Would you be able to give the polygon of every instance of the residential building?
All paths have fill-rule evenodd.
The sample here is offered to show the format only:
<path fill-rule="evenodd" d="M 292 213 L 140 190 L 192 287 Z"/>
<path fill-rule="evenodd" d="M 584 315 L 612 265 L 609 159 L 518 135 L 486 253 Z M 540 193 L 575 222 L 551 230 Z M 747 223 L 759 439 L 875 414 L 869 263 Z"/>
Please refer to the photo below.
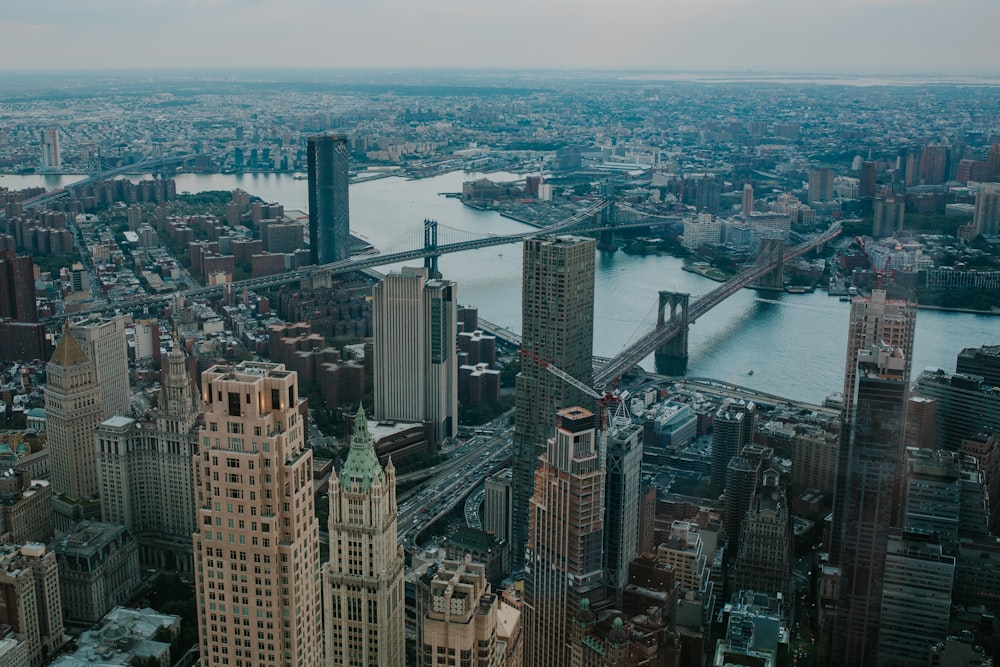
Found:
<path fill-rule="evenodd" d="M 752 591 L 780 598 L 788 605 L 793 598 L 792 573 L 792 555 L 793 537 L 785 487 L 780 482 L 778 473 L 772 469 L 763 473 L 761 483 L 750 504 L 743 521 L 736 564 L 736 590 Z"/>
<path fill-rule="evenodd" d="M 546 441 L 555 433 L 555 410 L 566 407 L 591 404 L 591 398 L 546 370 L 543 364 L 552 364 L 589 387 L 592 383 L 594 281 L 596 240 L 569 236 L 528 238 L 524 241 L 522 267 L 522 366 L 516 380 L 515 425 L 513 440 L 513 517 L 512 562 L 515 567 L 522 562 L 529 526 L 529 500 L 534 491 L 534 474 L 540 456 L 546 449 Z"/>
<path fill-rule="evenodd" d="M 359 407 L 348 454 L 339 476 L 334 472 L 330 478 L 328 531 L 330 548 L 330 562 L 323 568 L 326 666 L 355 665 L 359 667 L 403 667 L 405 659 L 404 632 L 404 554 L 397 535 L 397 507 L 395 491 L 395 470 L 390 458 L 384 469 L 379 462 L 363 409 Z"/>
<path fill-rule="evenodd" d="M 49 480 L 33 480 L 29 471 L 9 468 L 0 474 L 0 544 L 24 544 L 30 542 L 45 542 L 52 537 L 54 528 L 52 505 L 52 488 Z"/>
<path fill-rule="evenodd" d="M 348 258 L 351 250 L 348 186 L 349 148 L 346 135 L 329 133 L 308 137 L 307 142 L 309 226 L 310 244 L 310 262 L 315 265 L 329 263 Z"/>
<path fill-rule="evenodd" d="M 721 488 L 725 487 L 727 469 L 732 458 L 741 452 L 744 446 L 752 443 L 755 426 L 756 404 L 752 401 L 726 398 L 716 413 L 713 424 L 711 477 L 713 482 Z"/>
<path fill-rule="evenodd" d="M 428 278 L 427 268 L 403 268 L 401 272 L 388 274 L 373 288 L 372 319 L 374 338 L 374 401 L 375 417 L 380 421 L 429 422 L 433 423 L 435 443 L 457 434 L 458 404 L 457 382 L 456 313 L 457 286 L 451 281 Z"/>
<path fill-rule="evenodd" d="M 530 527 L 525 556 L 524 618 L 526 635 L 525 664 L 535 667 L 561 667 L 581 663 L 580 647 L 573 641 L 572 624 L 584 600 L 597 603 L 604 598 L 602 562 L 603 532 L 603 475 L 596 448 L 593 412 L 580 407 L 559 410 L 555 437 L 550 439 L 535 474 L 535 490 L 530 503 Z"/>
<path fill-rule="evenodd" d="M 905 214 L 905 199 L 886 198 L 875 200 L 873 206 L 874 212 L 873 237 L 880 238 L 892 236 L 903 230 Z"/>
<path fill-rule="evenodd" d="M 834 171 L 829 168 L 818 168 L 810 171 L 807 193 L 807 203 L 812 204 L 818 202 L 826 202 L 831 201 L 833 197 Z"/>
<path fill-rule="evenodd" d="M 322 635 L 318 521 L 315 516 L 312 450 L 305 446 L 304 421 L 296 374 L 275 363 L 243 362 L 233 365 L 215 365 L 202 373 L 202 402 L 204 415 L 199 452 L 193 459 L 197 525 L 193 545 L 201 657 L 202 665 L 231 665 L 238 660 L 254 666 L 317 667 L 322 663 Z"/>

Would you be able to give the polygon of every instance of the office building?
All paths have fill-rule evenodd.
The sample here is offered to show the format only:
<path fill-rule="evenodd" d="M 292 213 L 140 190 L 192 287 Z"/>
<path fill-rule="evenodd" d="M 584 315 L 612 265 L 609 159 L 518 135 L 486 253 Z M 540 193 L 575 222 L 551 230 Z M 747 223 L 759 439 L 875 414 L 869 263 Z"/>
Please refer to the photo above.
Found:
<path fill-rule="evenodd" d="M 22 643 L 25 665 L 36 667 L 45 664 L 65 642 L 62 599 L 56 555 L 42 544 L 28 543 L 23 546 L 0 545 L 0 627 L 9 626 Z M 0 664 L 9 664 L 0 659 Z M 0 658 L 6 657 L 1 651 Z"/>
<path fill-rule="evenodd" d="M 755 426 L 756 406 L 753 401 L 726 398 L 717 411 L 713 423 L 711 474 L 712 481 L 721 488 L 725 486 L 727 469 L 732 458 L 741 452 L 744 446 L 752 443 Z"/>
<path fill-rule="evenodd" d="M 122 607 L 116 607 L 91 629 L 81 633 L 75 640 L 73 653 L 62 653 L 49 667 L 79 667 L 83 666 L 104 667 L 123 667 L 137 665 L 167 667 L 171 665 L 171 642 L 176 639 L 180 631 L 181 617 L 176 615 L 162 614 L 151 608 L 133 609 Z"/>
<path fill-rule="evenodd" d="M 140 422 L 128 417 L 112 417 L 98 426 L 97 439 L 103 520 L 124 525 L 132 531 L 139 545 L 141 562 L 159 569 L 174 570 L 189 574 L 194 572 L 191 535 L 196 529 L 192 462 L 197 450 L 197 434 L 194 429 L 198 414 L 184 355 L 176 343 L 168 358 L 168 368 L 164 374 L 155 422 Z"/>
<path fill-rule="evenodd" d="M 129 600 L 140 586 L 141 576 L 137 545 L 132 535 L 124 526 L 93 521 L 83 521 L 49 545 L 56 557 L 63 609 L 66 621 L 78 625 L 89 625 L 97 621 L 114 607 Z"/>
<path fill-rule="evenodd" d="M 818 202 L 827 202 L 833 199 L 834 170 L 827 168 L 819 168 L 810 171 L 807 193 L 807 203 L 812 204 Z"/>
<path fill-rule="evenodd" d="M 984 184 L 976 196 L 972 223 L 976 233 L 986 235 L 997 235 L 1000 228 L 1000 184 Z"/>
<path fill-rule="evenodd" d="M 566 407 L 591 404 L 592 398 L 558 378 L 543 367 L 543 363 L 553 364 L 587 386 L 592 384 L 594 280 L 596 244 L 595 239 L 562 236 L 526 239 L 523 244 L 522 287 L 522 365 L 516 381 L 515 422 L 513 445 L 513 518 L 512 561 L 515 568 L 522 561 L 529 524 L 529 501 L 534 489 L 534 472 L 547 441 L 555 433 L 555 410 Z"/>
<path fill-rule="evenodd" d="M 962 488 L 962 456 L 955 452 L 939 450 L 907 448 L 905 452 L 905 513 L 903 527 L 908 533 L 933 535 L 945 554 L 957 554 L 959 540 Z"/>
<path fill-rule="evenodd" d="M 242 362 L 235 365 L 215 365 L 202 373 L 202 402 L 204 415 L 199 452 L 194 458 L 197 529 L 193 536 L 193 546 L 201 659 L 203 665 L 234 665 L 236 660 L 253 666 L 316 667 L 322 663 L 322 636 L 318 521 L 315 516 L 312 451 L 306 447 L 297 376 L 278 363 Z"/>
<path fill-rule="evenodd" d="M 878 238 L 893 236 L 898 232 L 902 231 L 904 226 L 905 206 L 905 200 L 892 198 L 876 199 L 873 206 L 874 212 L 873 237 Z"/>
<path fill-rule="evenodd" d="M 618 597 L 628 584 L 629 564 L 637 556 L 639 507 L 642 453 L 642 424 L 633 424 L 622 404 L 612 421 L 608 429 L 599 436 L 606 440 L 603 447 L 605 458 L 605 487 L 604 494 L 605 506 L 604 527 L 605 581 Z"/>
<path fill-rule="evenodd" d="M 43 170 L 57 168 L 61 166 L 61 159 L 59 141 L 59 130 L 56 126 L 50 128 L 46 128 L 41 131 L 41 165 Z"/>
<path fill-rule="evenodd" d="M 315 265 L 329 263 L 348 258 L 351 251 L 348 187 L 349 148 L 346 135 L 336 134 L 323 134 L 309 137 L 307 141 L 309 224 L 310 244 L 310 262 Z"/>
<path fill-rule="evenodd" d="M 94 430 L 103 420 L 101 409 L 101 393 L 94 364 L 87 356 L 74 336 L 65 329 L 46 367 L 45 407 L 47 439 L 51 469 L 56 531 L 64 531 L 83 518 L 100 518 L 101 513 L 97 455 L 94 439 Z"/>
<path fill-rule="evenodd" d="M 874 664 L 879 626 L 883 576 L 889 528 L 900 519 L 897 513 L 902 502 L 901 475 L 902 443 L 907 393 L 906 371 L 909 361 L 898 347 L 876 345 L 857 354 L 855 381 L 845 423 L 850 425 L 846 439 L 842 443 L 832 528 L 835 563 L 841 570 L 838 607 L 834 630 L 833 659 L 836 664 L 865 665 Z"/>
<path fill-rule="evenodd" d="M 859 182 L 859 198 L 862 200 L 869 200 L 874 199 L 876 192 L 876 162 L 864 161 L 861 164 Z"/>
<path fill-rule="evenodd" d="M 741 211 L 743 216 L 749 216 L 753 214 L 755 202 L 754 199 L 754 190 L 751 184 L 747 183 L 744 186 L 741 197 Z"/>
<path fill-rule="evenodd" d="M 462 560 L 467 557 L 484 566 L 486 579 L 496 590 L 502 590 L 504 580 L 511 575 L 509 544 L 495 535 L 479 529 L 462 525 L 444 540 L 445 555 L 448 560 Z"/>
<path fill-rule="evenodd" d="M 935 185 L 944 183 L 948 174 L 948 169 L 950 148 L 946 145 L 926 145 L 922 152 L 919 165 L 919 185 Z"/>
<path fill-rule="evenodd" d="M 574 645 L 571 625 L 585 599 L 595 603 L 603 599 L 602 562 L 603 532 L 603 476 L 596 448 L 593 412 L 579 407 L 561 409 L 554 437 L 550 439 L 535 474 L 535 490 L 530 502 L 530 528 L 525 554 L 525 582 L 523 611 L 525 620 L 525 664 L 534 667 L 561 667 L 581 663 L 579 646 Z"/>
<path fill-rule="evenodd" d="M 907 447 L 914 447 L 928 449 L 936 448 L 937 430 L 937 404 L 935 400 L 913 394 L 908 399 L 906 428 L 904 443 Z"/>
<path fill-rule="evenodd" d="M 997 435 L 989 435 L 983 433 L 961 440 L 960 452 L 975 459 L 983 474 L 988 502 L 988 520 L 991 534 L 1000 534 L 1000 489 L 1000 442 Z"/>
<path fill-rule="evenodd" d="M 435 443 L 457 434 L 458 404 L 457 382 L 458 376 L 456 338 L 456 308 L 457 286 L 452 281 L 428 278 L 427 268 L 403 268 L 401 272 L 388 274 L 373 288 L 372 323 L 374 338 L 374 415 L 379 421 L 430 422 L 433 426 Z"/>
<path fill-rule="evenodd" d="M 877 656 L 873 664 L 906 667 L 926 667 L 932 647 L 947 638 L 956 558 L 942 554 L 941 545 L 931 536 L 897 532 L 889 536 L 886 549 Z"/>
<path fill-rule="evenodd" d="M 430 582 L 430 605 L 424 617 L 418 620 L 422 625 L 422 666 L 475 665 L 479 667 L 501 667 L 504 658 L 503 647 L 497 642 L 497 610 L 500 604 L 497 596 L 493 594 L 484 574 L 483 565 L 468 558 L 462 560 L 445 560 Z"/>
<path fill-rule="evenodd" d="M 405 660 L 404 631 L 404 555 L 397 536 L 397 508 L 395 490 L 395 469 L 390 459 L 383 470 L 378 460 L 364 411 L 359 407 L 347 457 L 339 476 L 334 471 L 329 482 L 329 530 L 330 561 L 323 569 L 326 665 L 356 665 L 360 667 L 403 667 Z"/>
<path fill-rule="evenodd" d="M 740 548 L 740 536 L 747 512 L 756 493 L 764 472 L 772 467 L 774 453 L 772 448 L 756 444 L 751 442 L 741 448 L 738 454 L 730 459 L 726 472 L 724 501 L 725 505 L 724 519 L 728 537 L 727 552 L 732 556 L 738 555 Z"/>
<path fill-rule="evenodd" d="M 982 377 L 986 386 L 1000 387 L 1000 345 L 985 345 L 979 348 L 967 348 L 962 350 L 957 357 L 956 373 Z"/>
<path fill-rule="evenodd" d="M 1000 394 L 991 386 L 986 386 L 979 376 L 960 374 L 949 374 L 939 369 L 927 369 L 918 378 L 913 391 L 936 402 L 937 447 L 956 452 L 964 439 L 973 437 L 980 433 L 1000 433 Z"/>
<path fill-rule="evenodd" d="M 122 314 L 108 318 L 91 318 L 70 324 L 70 333 L 76 338 L 87 357 L 94 362 L 97 382 L 100 390 L 100 405 L 104 419 L 116 416 L 127 416 L 131 414 L 131 399 L 129 385 L 128 349 L 126 338 L 126 318 Z"/>
<path fill-rule="evenodd" d="M 793 537 L 785 487 L 780 482 L 777 471 L 769 470 L 764 473 L 758 489 L 751 501 L 743 520 L 736 563 L 736 589 L 768 594 L 790 603 L 793 594 L 792 577 L 792 555 Z"/>
<path fill-rule="evenodd" d="M 510 468 L 506 468 L 486 479 L 483 513 L 483 529 L 510 543 L 512 531 L 511 522 L 513 513 L 512 494 L 512 472 Z"/>

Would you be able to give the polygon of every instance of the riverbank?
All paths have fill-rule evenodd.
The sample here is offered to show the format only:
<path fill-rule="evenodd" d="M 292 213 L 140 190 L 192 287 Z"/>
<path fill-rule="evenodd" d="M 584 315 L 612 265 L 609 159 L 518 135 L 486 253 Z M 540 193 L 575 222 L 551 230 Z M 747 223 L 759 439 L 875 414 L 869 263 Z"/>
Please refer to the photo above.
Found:
<path fill-rule="evenodd" d="M 917 304 L 917 309 L 922 310 L 947 312 L 972 314 L 979 315 L 983 315 L 1000 316 L 1000 308 L 995 307 L 990 310 L 986 310 L 963 308 L 954 308 L 930 305 Z"/>
<path fill-rule="evenodd" d="M 717 282 L 725 282 L 733 276 L 724 272 L 712 266 L 705 263 L 698 262 L 693 264 L 687 264 L 682 267 L 682 270 L 693 273 Z"/>

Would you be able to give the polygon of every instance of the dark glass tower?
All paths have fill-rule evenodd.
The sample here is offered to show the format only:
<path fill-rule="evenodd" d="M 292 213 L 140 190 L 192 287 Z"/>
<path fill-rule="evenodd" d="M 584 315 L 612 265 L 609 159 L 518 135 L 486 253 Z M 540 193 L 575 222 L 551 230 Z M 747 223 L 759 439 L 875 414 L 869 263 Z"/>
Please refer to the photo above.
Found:
<path fill-rule="evenodd" d="M 312 264 L 325 264 L 348 258 L 350 254 L 350 230 L 348 188 L 349 149 L 346 135 L 334 134 L 323 134 L 309 137 L 307 142 L 309 223 L 310 241 L 310 260 Z"/>

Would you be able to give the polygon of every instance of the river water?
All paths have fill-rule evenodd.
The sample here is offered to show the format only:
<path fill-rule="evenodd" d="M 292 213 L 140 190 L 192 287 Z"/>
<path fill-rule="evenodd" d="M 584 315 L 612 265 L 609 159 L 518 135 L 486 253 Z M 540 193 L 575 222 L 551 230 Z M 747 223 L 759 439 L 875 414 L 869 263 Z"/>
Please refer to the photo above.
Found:
<path fill-rule="evenodd" d="M 817 403 L 842 388 L 849 305 L 820 292 L 799 295 L 762 293 L 744 289 L 715 308 L 691 327 L 689 373 L 742 384 L 761 391 Z M 438 193 L 460 191 L 462 182 L 482 175 L 456 172 L 418 181 L 393 177 L 355 184 L 350 187 L 351 229 L 387 252 L 419 242 L 425 217 L 435 219 L 444 227 L 479 234 L 508 234 L 532 229 L 493 212 L 476 211 Z M 594 355 L 613 356 L 653 325 L 659 289 L 691 293 L 693 299 L 717 287 L 717 283 L 681 270 L 682 260 L 667 256 L 636 256 L 599 252 L 596 261 Z M 442 256 L 439 265 L 444 277 L 458 282 L 459 303 L 476 306 L 484 318 L 515 331 L 520 331 L 521 250 L 518 244 Z M 954 372 L 957 353 L 963 348 L 1000 343 L 1000 317 L 922 310 L 918 311 L 912 376 L 933 365 Z M 266 200 L 282 202 L 287 210 L 307 210 L 307 183 L 288 174 L 180 174 L 176 178 L 178 192 L 243 189 Z M 74 176 L 5 176 L 0 176 L 0 187 L 17 188 L 41 185 L 52 188 L 79 180 Z M 456 237 L 442 227 L 439 232 L 441 243 Z M 496 180 L 515 180 L 515 174 L 489 174 Z M 653 370 L 651 357 L 642 366 Z"/>

